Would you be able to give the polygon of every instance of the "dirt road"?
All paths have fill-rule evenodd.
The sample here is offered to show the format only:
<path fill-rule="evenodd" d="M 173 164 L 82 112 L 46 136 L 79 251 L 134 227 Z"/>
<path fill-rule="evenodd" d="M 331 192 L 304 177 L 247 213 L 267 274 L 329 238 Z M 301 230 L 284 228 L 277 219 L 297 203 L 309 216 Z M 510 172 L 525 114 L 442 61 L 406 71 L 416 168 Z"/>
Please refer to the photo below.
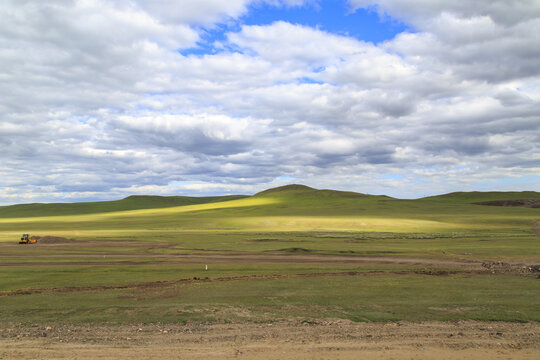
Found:
<path fill-rule="evenodd" d="M 467 321 L 451 323 L 436 322 L 422 323 L 357 323 L 341 320 L 313 324 L 302 323 L 246 324 L 190 325 L 154 325 L 81 327 L 19 326 L 4 324 L 0 326 L 0 359 L 31 359 L 44 358 L 53 359 L 250 359 L 278 359 L 282 360 L 303 359 L 508 359 L 540 359 L 540 325 L 536 323 L 521 324 L 496 322 L 492 323 Z"/>

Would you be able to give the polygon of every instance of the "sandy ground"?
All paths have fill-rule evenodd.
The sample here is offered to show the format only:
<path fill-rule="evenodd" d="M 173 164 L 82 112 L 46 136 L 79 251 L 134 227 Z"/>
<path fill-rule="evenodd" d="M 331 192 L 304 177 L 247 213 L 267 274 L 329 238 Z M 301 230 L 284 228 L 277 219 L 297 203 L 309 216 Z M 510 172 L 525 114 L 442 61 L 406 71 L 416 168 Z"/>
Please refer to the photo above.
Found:
<path fill-rule="evenodd" d="M 523 324 L 496 322 L 492 323 L 471 321 L 414 323 L 356 323 L 340 320 L 312 324 L 304 323 L 182 325 L 99 326 L 95 327 L 55 326 L 25 326 L 5 324 L 0 325 L 0 359 L 264 359 L 292 360 L 297 359 L 525 359 L 540 359 L 540 323 Z"/>

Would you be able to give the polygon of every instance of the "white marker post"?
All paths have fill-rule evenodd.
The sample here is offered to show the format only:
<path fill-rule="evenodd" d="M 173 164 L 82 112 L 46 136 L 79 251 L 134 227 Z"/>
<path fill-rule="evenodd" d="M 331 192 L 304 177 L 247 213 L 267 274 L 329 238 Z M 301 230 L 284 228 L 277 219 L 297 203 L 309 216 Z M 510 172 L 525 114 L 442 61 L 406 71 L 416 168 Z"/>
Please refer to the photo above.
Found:
<path fill-rule="evenodd" d="M 208 265 L 205 265 L 205 270 L 208 270 Z"/>

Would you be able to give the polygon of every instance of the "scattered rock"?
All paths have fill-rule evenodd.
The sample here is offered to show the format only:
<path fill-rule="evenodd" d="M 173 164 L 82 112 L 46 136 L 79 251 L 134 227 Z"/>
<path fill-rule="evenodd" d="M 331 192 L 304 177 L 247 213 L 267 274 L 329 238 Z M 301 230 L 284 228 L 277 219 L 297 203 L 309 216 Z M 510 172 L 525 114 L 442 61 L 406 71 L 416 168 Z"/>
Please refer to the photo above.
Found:
<path fill-rule="evenodd" d="M 522 274 L 526 275 L 529 274 L 540 274 L 540 265 L 511 264 L 500 261 L 488 261 L 482 263 L 482 267 L 486 268 L 488 270 L 493 274 L 498 273 L 503 273 Z"/>

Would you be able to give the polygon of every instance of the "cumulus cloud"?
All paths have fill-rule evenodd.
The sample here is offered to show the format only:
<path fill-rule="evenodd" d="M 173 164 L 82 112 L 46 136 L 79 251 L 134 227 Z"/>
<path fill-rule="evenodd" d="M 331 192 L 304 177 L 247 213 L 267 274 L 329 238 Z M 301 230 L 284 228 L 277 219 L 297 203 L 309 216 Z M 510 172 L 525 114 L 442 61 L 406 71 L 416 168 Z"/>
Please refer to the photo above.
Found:
<path fill-rule="evenodd" d="M 241 49 L 259 56 L 275 64 L 287 65 L 292 64 L 306 70 L 313 69 L 335 62 L 342 56 L 356 52 L 359 46 L 359 42 L 350 38 L 328 34 L 322 31 L 281 21 L 277 21 L 270 26 L 243 26 L 240 32 L 229 34 L 229 41 Z"/>
<path fill-rule="evenodd" d="M 194 156 L 203 155 L 224 155 L 236 154 L 247 151 L 258 136 L 265 136 L 264 132 L 261 133 L 260 128 L 267 124 L 264 120 L 248 119 L 235 119 L 221 115 L 197 114 L 193 116 L 179 115 L 170 115 L 143 117 L 121 116 L 109 123 L 114 127 L 114 132 L 120 140 L 128 145 L 139 141 L 139 145 L 172 149 L 176 151 L 189 153 Z"/>
<path fill-rule="evenodd" d="M 369 7 L 390 15 L 396 18 L 400 18 L 417 26 L 422 26 L 422 24 L 428 24 L 433 20 L 445 13 L 451 13 L 464 18 L 469 17 L 488 16 L 500 23 L 506 25 L 513 25 L 540 17 L 540 4 L 535 0 L 516 0 L 512 1 L 500 0 L 451 1 L 441 0 L 349 0 L 350 4 L 353 9 L 357 9 L 363 7 Z"/>
<path fill-rule="evenodd" d="M 534 0 L 500 1 L 487 0 L 469 1 L 379 0 L 349 0 L 354 9 L 363 8 L 375 8 L 381 13 L 400 18 L 414 26 L 419 32 L 412 34 L 403 34 L 394 41 L 388 44 L 389 49 L 410 59 L 420 61 L 420 65 L 447 68 L 468 79 L 477 79 L 495 82 L 527 77 L 537 77 L 540 71 L 533 60 L 539 56 L 540 40 L 536 34 L 540 26 L 540 3 Z"/>
<path fill-rule="evenodd" d="M 183 23 L 199 25 L 211 25 L 217 22 L 225 20 L 228 18 L 235 18 L 247 11 L 246 7 L 249 1 L 243 0 L 199 0 L 195 1 L 185 0 L 157 0 L 151 1 L 137 0 L 136 5 L 150 14 L 163 21 L 169 23 Z M 126 5 L 134 4 L 128 1 Z"/>
<path fill-rule="evenodd" d="M 0 150 L 0 204 L 39 201 L 66 201 L 116 198 L 135 193 L 202 195 L 221 193 L 250 193 L 293 180 L 313 186 L 411 197 L 456 190 L 506 188 L 519 179 L 521 188 L 539 190 L 540 99 L 539 48 L 540 8 L 536 1 L 493 1 L 349 0 L 353 12 L 366 7 L 410 24 L 415 29 L 378 44 L 282 21 L 264 25 L 242 25 L 241 17 L 262 3 L 272 6 L 317 6 L 318 0 L 150 1 L 123 0 L 22 1 L 6 0 L 0 6 Z M 214 46 L 220 51 L 189 55 L 181 50 L 197 47 L 204 30 L 230 21 L 234 23 Z"/>

